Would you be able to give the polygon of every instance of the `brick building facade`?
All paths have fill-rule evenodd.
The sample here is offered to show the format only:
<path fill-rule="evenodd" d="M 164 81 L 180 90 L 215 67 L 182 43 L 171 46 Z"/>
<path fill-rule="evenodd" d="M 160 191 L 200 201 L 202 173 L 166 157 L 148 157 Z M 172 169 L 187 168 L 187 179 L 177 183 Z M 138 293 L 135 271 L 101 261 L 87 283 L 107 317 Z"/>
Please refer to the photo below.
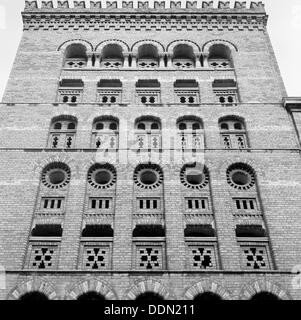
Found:
<path fill-rule="evenodd" d="M 138 8 L 131 2 L 91 2 L 88 9 L 83 1 L 76 1 L 71 9 L 67 1 L 59 1 L 56 9 L 51 1 L 44 1 L 41 8 L 33 1 L 27 1 L 23 14 L 24 31 L 0 109 L 1 120 L 0 161 L 1 186 L 0 191 L 0 264 L 6 269 L 6 289 L 0 289 L 0 299 L 146 299 L 241 299 L 262 298 L 301 299 L 296 273 L 301 260 L 301 225 L 299 216 L 301 205 L 301 160 L 300 155 L 301 99 L 286 98 L 286 92 L 266 29 L 267 15 L 262 3 L 236 2 L 232 9 L 227 2 L 220 2 L 216 8 L 211 1 L 179 3 L 171 1 L 167 9 L 164 2 L 137 2 Z"/>

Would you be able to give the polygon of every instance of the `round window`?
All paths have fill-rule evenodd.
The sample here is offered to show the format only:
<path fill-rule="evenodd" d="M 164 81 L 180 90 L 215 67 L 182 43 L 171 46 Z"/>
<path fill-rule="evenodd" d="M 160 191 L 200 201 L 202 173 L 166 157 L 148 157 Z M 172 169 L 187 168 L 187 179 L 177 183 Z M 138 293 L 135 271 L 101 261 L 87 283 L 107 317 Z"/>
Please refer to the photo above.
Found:
<path fill-rule="evenodd" d="M 255 183 L 255 175 L 252 169 L 248 166 L 244 164 L 239 164 L 235 165 L 231 165 L 227 171 L 227 180 L 228 184 L 237 189 L 242 190 L 246 190 L 252 187 Z"/>
<path fill-rule="evenodd" d="M 145 170 L 147 171 L 142 172 L 140 176 L 140 179 L 143 184 L 148 185 L 152 185 L 156 183 L 158 179 L 158 178 L 157 174 L 153 171 L 149 170 Z"/>
<path fill-rule="evenodd" d="M 162 184 L 163 180 L 163 174 L 161 170 L 158 166 L 154 165 L 141 165 L 135 170 L 134 177 L 135 184 L 142 188 L 147 189 L 153 189 L 158 187 Z"/>
<path fill-rule="evenodd" d="M 200 165 L 202 167 L 198 168 L 196 165 L 192 166 L 187 165 L 182 168 L 180 175 L 180 178 L 181 182 L 185 187 L 193 189 L 201 189 L 205 187 L 209 182 L 209 174 L 206 168 Z"/>
<path fill-rule="evenodd" d="M 102 189 L 107 189 L 113 186 L 116 182 L 117 175 L 115 170 L 114 167 L 108 164 L 103 165 L 97 164 L 96 164 L 89 170 L 88 175 L 88 181 L 91 186 L 95 188 Z"/>
<path fill-rule="evenodd" d="M 49 165 L 43 170 L 42 175 L 42 181 L 45 186 L 50 188 L 52 189 L 56 189 L 65 187 L 70 181 L 71 173 L 69 168 L 67 165 L 60 163 L 54 163 Z"/>

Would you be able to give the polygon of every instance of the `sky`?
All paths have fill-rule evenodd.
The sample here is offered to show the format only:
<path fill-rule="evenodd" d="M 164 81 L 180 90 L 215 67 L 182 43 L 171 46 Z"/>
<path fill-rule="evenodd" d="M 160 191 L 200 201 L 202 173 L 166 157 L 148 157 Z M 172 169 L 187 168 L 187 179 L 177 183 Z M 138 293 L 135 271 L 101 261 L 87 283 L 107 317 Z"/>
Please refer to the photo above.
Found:
<path fill-rule="evenodd" d="M 269 16 L 268 30 L 275 52 L 282 76 L 287 90 L 288 96 L 295 97 L 301 97 L 301 83 L 300 79 L 301 71 L 301 0 L 264 0 L 267 12 Z M 21 12 L 24 8 L 25 0 L 0 0 L 0 41 L 1 45 L 0 56 L 0 102 L 4 91 L 6 84 L 17 50 L 22 33 L 22 25 Z M 231 0 L 231 5 L 236 0 Z M 215 5 L 219 2 L 215 0 Z M 103 5 L 107 1 L 102 1 Z M 38 4 L 42 1 L 38 0 Z M 152 3 L 154 0 L 150 0 Z"/>

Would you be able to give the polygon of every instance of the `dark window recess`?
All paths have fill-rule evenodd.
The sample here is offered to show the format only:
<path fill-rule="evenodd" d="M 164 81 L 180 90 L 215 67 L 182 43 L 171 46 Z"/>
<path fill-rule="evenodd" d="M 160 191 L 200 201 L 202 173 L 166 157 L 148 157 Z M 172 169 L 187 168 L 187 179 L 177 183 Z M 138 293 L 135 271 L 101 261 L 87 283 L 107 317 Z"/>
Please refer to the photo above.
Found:
<path fill-rule="evenodd" d="M 86 226 L 82 232 L 82 237 L 113 237 L 114 233 L 113 229 L 112 229 L 111 225 L 86 225 Z"/>
<path fill-rule="evenodd" d="M 186 200 L 188 201 L 188 209 L 204 209 L 208 208 L 206 206 L 206 200 L 204 199 L 190 199 Z"/>
<path fill-rule="evenodd" d="M 45 294 L 35 291 L 24 294 L 19 299 L 19 300 L 26 301 L 44 301 L 48 300 L 48 298 Z"/>
<path fill-rule="evenodd" d="M 228 87 L 226 88 L 232 87 L 236 87 L 236 85 L 237 85 L 235 81 L 231 79 L 217 79 L 213 81 L 212 86 L 216 88 L 216 87 L 219 88 Z"/>
<path fill-rule="evenodd" d="M 174 87 L 177 88 L 194 88 L 192 87 L 197 88 L 198 86 L 198 82 L 197 84 L 196 80 L 176 80 L 174 83 Z"/>
<path fill-rule="evenodd" d="M 160 225 L 137 225 L 133 232 L 133 237 L 165 237 L 165 232 L 164 228 Z"/>
<path fill-rule="evenodd" d="M 164 300 L 162 296 L 156 293 L 152 292 L 145 292 L 141 294 L 134 300 L 139 301 L 162 301 Z"/>
<path fill-rule="evenodd" d="M 236 227 L 236 236 L 239 237 L 266 237 L 266 232 L 261 225 L 239 225 L 237 226 Z"/>
<path fill-rule="evenodd" d="M 251 299 L 252 300 L 257 301 L 255 300 L 260 301 L 266 301 L 281 300 L 281 299 L 272 293 L 268 292 L 266 292 L 262 291 L 264 292 L 260 292 L 254 295 Z"/>
<path fill-rule="evenodd" d="M 60 83 L 60 87 L 82 87 L 84 86 L 84 82 L 82 80 L 78 79 L 63 79 Z"/>
<path fill-rule="evenodd" d="M 205 293 L 198 294 L 194 299 L 195 302 L 198 303 L 196 302 L 207 301 L 217 301 L 222 300 L 220 296 L 212 292 L 203 292 Z"/>
<path fill-rule="evenodd" d="M 88 300 L 95 301 L 104 301 L 106 300 L 104 296 L 98 293 L 99 292 L 89 291 L 91 292 L 87 292 L 79 296 L 78 296 L 77 300 L 82 301 L 90 301 Z"/>
<path fill-rule="evenodd" d="M 92 199 L 91 202 L 91 209 L 110 209 L 110 200 L 108 199 Z"/>
<path fill-rule="evenodd" d="M 34 229 L 32 230 L 32 234 L 30 234 L 34 237 L 61 237 L 62 235 L 63 230 L 61 226 L 61 225 L 50 224 L 46 224 L 44 225 L 36 225 Z"/>
<path fill-rule="evenodd" d="M 211 225 L 187 225 L 184 232 L 185 237 L 215 237 L 215 231 Z"/>
<path fill-rule="evenodd" d="M 136 83 L 136 87 L 139 88 L 153 87 L 158 88 L 160 87 L 160 84 L 158 80 L 138 80 Z"/>
<path fill-rule="evenodd" d="M 121 88 L 122 86 L 122 82 L 120 80 L 116 80 L 110 79 L 107 80 L 103 79 L 105 80 L 100 80 L 98 83 L 98 87 L 109 87 L 111 88 L 116 87 Z"/>

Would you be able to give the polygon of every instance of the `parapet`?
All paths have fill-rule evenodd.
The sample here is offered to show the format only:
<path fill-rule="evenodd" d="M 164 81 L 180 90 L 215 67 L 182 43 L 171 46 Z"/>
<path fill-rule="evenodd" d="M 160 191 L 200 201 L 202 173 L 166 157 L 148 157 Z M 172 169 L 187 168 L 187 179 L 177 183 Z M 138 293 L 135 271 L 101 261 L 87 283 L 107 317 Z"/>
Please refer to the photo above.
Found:
<path fill-rule="evenodd" d="M 219 1 L 216 7 L 214 5 L 214 1 L 172 1 L 169 3 L 165 1 L 128 1 L 91 1 L 87 7 L 86 1 L 62 1 L 58 0 L 57 5 L 52 1 L 42 1 L 40 6 L 37 1 L 25 1 L 25 11 L 34 11 L 39 10 L 46 11 L 50 10 L 63 11 L 67 10 L 78 11 L 102 11 L 104 12 L 113 10 L 122 12 L 123 11 L 133 10 L 138 11 L 148 10 L 155 11 L 186 11 L 193 10 L 194 12 L 215 11 L 234 11 L 239 12 L 244 11 L 249 12 L 265 12 L 265 7 L 263 2 L 251 2 L 248 6 L 246 1 L 242 2 L 236 1 L 233 6 L 230 6 L 230 1 Z"/>
<path fill-rule="evenodd" d="M 268 17 L 262 2 L 251 2 L 248 6 L 246 2 L 235 2 L 233 6 L 230 6 L 230 1 L 219 1 L 215 7 L 213 1 L 173 1 L 169 2 L 163 1 L 141 1 L 137 0 L 133 1 L 90 1 L 89 6 L 87 1 L 72 1 L 58 0 L 55 7 L 53 1 L 42 1 L 40 6 L 37 1 L 26 1 L 25 9 L 23 13 L 24 30 L 100 30 L 104 31 L 109 30 L 137 30 L 146 31 L 193 30 L 197 31 L 208 30 L 225 30 L 229 31 L 234 30 L 265 31 Z"/>

